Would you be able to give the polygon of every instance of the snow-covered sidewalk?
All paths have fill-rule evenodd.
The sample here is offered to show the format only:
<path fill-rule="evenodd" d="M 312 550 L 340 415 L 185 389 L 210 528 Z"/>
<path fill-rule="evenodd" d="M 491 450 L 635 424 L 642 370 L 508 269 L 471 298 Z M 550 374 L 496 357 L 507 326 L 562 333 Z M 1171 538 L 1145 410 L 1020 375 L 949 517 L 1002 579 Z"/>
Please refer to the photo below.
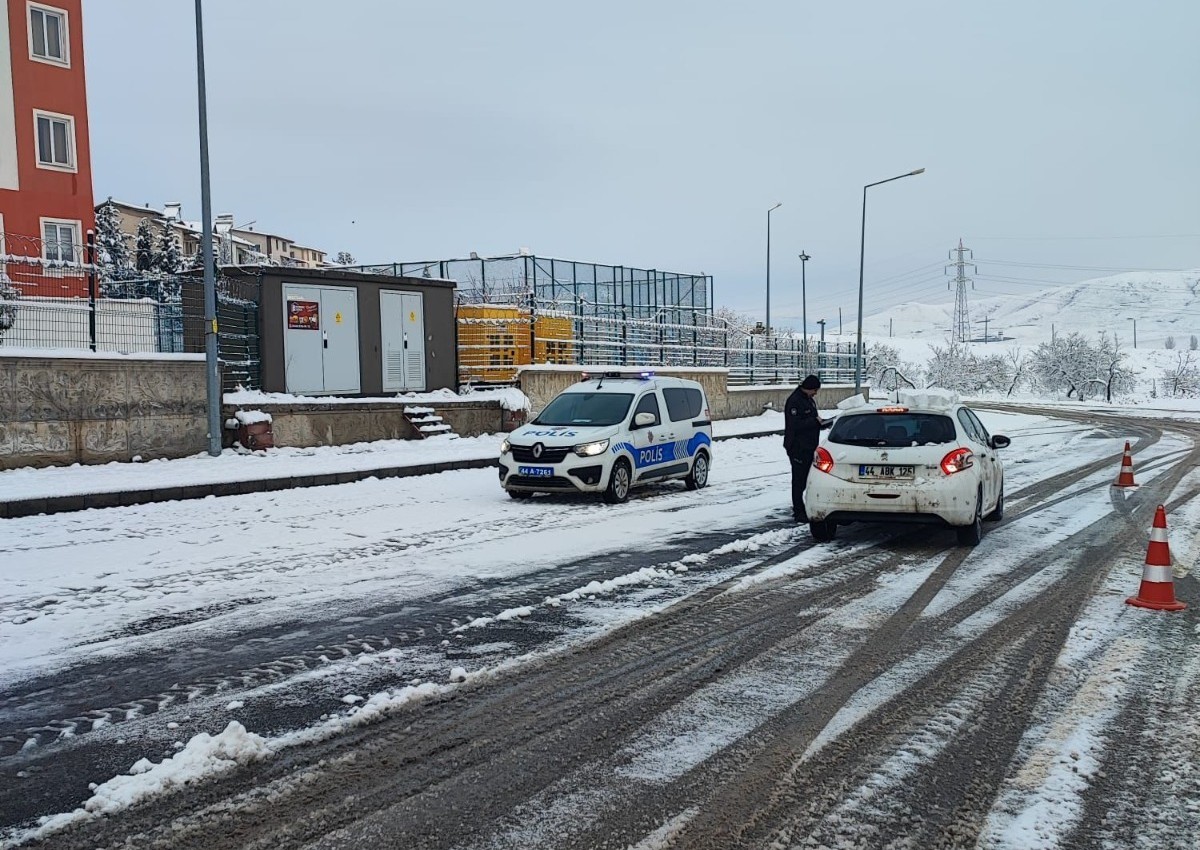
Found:
<path fill-rule="evenodd" d="M 216 458 L 203 454 L 180 459 L 143 462 L 18 469 L 0 472 L 0 502 L 150 490 L 175 487 L 315 476 L 459 461 L 490 460 L 497 458 L 503 433 L 467 438 L 436 436 L 423 440 L 384 440 L 346 445 L 305 448 L 280 448 L 252 453 L 227 450 Z M 768 410 L 759 416 L 713 422 L 714 436 L 721 437 L 783 430 L 783 414 Z"/>

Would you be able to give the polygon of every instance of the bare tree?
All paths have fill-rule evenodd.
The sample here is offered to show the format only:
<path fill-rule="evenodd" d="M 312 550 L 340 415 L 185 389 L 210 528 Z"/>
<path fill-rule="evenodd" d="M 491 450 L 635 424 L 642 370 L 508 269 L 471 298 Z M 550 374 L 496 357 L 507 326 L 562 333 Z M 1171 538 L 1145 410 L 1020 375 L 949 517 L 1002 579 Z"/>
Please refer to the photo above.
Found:
<path fill-rule="evenodd" d="M 1196 363 L 1196 354 L 1192 351 L 1185 352 L 1179 351 L 1177 355 L 1177 362 L 1174 368 L 1164 371 L 1163 376 L 1164 391 L 1173 396 L 1194 396 L 1200 393 L 1200 367 Z"/>

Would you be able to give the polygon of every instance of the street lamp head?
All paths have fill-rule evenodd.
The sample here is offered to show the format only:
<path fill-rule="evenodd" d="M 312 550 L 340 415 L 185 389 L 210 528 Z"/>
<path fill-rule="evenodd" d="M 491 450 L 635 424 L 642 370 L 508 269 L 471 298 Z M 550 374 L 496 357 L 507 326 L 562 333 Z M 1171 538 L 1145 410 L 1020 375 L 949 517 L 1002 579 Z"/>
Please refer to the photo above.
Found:
<path fill-rule="evenodd" d="M 802 250 L 802 252 L 798 255 L 799 259 L 803 262 L 807 262 L 812 257 Z"/>
<path fill-rule="evenodd" d="M 771 212 L 781 207 L 782 206 L 782 202 L 778 202 L 772 207 L 767 212 Z"/>
<path fill-rule="evenodd" d="M 922 167 L 913 171 L 909 173 L 909 176 L 913 176 L 918 175 L 924 173 L 926 169 Z"/>

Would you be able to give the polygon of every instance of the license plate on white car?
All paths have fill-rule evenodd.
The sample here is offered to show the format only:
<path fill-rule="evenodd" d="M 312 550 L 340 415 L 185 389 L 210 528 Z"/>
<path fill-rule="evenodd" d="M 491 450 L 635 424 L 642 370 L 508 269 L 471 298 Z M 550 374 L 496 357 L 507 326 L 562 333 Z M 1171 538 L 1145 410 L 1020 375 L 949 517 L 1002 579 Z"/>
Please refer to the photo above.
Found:
<path fill-rule="evenodd" d="M 913 479 L 915 474 L 915 468 L 911 465 L 859 465 L 859 476 L 863 478 L 884 479 Z"/>
<path fill-rule="evenodd" d="M 517 471 L 521 476 L 536 477 L 553 477 L 553 467 L 520 466 Z"/>

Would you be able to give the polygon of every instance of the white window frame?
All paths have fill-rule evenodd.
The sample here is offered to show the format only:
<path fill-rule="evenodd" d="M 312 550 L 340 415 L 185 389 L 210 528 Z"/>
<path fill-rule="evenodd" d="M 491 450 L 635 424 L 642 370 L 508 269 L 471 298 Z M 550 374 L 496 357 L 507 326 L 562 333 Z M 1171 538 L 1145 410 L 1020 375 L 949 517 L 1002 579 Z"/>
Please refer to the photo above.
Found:
<path fill-rule="evenodd" d="M 45 217 L 41 217 L 39 221 L 39 233 L 42 243 L 42 258 L 49 261 L 61 261 L 61 250 L 56 258 L 48 255 L 49 244 L 46 238 L 46 225 L 53 225 L 60 227 L 66 226 L 73 229 L 73 237 L 71 243 L 75 256 L 68 262 L 74 265 L 82 265 L 85 258 L 79 255 L 83 252 L 82 237 L 82 221 Z M 60 234 L 58 239 L 54 240 L 56 244 L 62 240 Z"/>
<path fill-rule="evenodd" d="M 77 148 L 75 131 L 76 127 L 74 116 L 35 109 L 33 123 L 35 163 L 37 168 L 65 172 L 77 172 Z M 38 118 L 66 122 L 68 129 L 67 137 L 68 151 L 68 164 L 64 165 L 56 163 L 42 161 L 40 157 L 40 141 L 38 133 Z"/>
<path fill-rule="evenodd" d="M 32 61 L 67 68 L 71 67 L 70 50 L 70 23 L 68 10 L 42 3 L 32 2 L 27 2 L 26 28 L 28 36 L 29 56 Z M 41 56 L 36 54 L 35 49 L 32 23 L 34 10 L 47 14 L 55 15 L 61 19 L 60 33 L 63 58 L 59 59 L 51 56 Z"/>

